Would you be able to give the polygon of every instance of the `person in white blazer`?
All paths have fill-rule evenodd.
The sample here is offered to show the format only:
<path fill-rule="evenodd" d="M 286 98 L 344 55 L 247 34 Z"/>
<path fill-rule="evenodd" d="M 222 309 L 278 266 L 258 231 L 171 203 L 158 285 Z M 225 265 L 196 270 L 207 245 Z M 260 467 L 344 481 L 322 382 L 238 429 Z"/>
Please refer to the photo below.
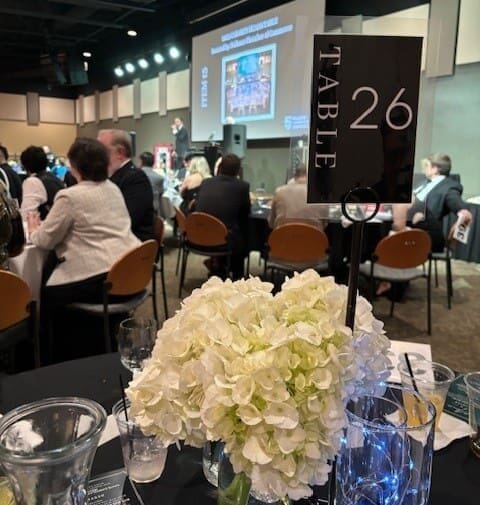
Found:
<path fill-rule="evenodd" d="M 78 181 L 77 185 L 61 190 L 57 194 L 50 212 L 44 221 L 40 222 L 37 216 L 29 215 L 30 240 L 37 247 L 48 250 L 54 250 L 58 261 L 47 281 L 42 294 L 42 304 L 46 303 L 49 309 L 75 302 L 99 303 L 102 299 L 102 286 L 108 271 L 116 260 L 126 252 L 141 243 L 132 232 L 129 214 L 123 197 L 118 187 L 108 179 L 108 171 L 109 157 L 106 149 L 99 141 L 89 138 L 77 138 L 69 149 L 68 156 L 72 173 Z"/>

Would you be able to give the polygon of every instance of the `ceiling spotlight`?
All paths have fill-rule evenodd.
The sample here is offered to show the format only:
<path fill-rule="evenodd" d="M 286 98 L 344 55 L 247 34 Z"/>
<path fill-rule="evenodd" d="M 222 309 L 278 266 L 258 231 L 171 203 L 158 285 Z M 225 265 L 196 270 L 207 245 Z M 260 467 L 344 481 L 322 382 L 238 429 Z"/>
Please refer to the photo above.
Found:
<path fill-rule="evenodd" d="M 117 66 L 114 70 L 115 75 L 118 77 L 122 77 L 124 76 L 124 72 L 122 68 L 119 66 Z"/>
<path fill-rule="evenodd" d="M 161 64 L 164 62 L 164 58 L 162 54 L 160 53 L 155 53 L 153 57 L 155 62 L 160 65 Z"/>
<path fill-rule="evenodd" d="M 137 32 L 134 30 L 128 30 L 127 33 L 127 35 L 131 37 L 135 37 L 137 36 Z"/>
<path fill-rule="evenodd" d="M 172 59 L 177 59 L 180 55 L 180 51 L 174 46 L 172 46 L 169 50 L 169 54 Z"/>
<path fill-rule="evenodd" d="M 148 61 L 144 58 L 140 58 L 138 61 L 139 68 L 146 69 L 150 66 L 149 65 Z"/>
<path fill-rule="evenodd" d="M 85 51 L 82 53 L 83 57 L 88 58 L 90 58 L 92 56 L 91 52 L 87 51 Z"/>
<path fill-rule="evenodd" d="M 128 62 L 124 65 L 125 70 L 129 73 L 134 73 L 135 69 L 135 67 L 132 63 Z"/>
<path fill-rule="evenodd" d="M 83 64 L 85 72 L 88 72 L 89 67 L 88 62 L 89 61 L 83 61 Z"/>

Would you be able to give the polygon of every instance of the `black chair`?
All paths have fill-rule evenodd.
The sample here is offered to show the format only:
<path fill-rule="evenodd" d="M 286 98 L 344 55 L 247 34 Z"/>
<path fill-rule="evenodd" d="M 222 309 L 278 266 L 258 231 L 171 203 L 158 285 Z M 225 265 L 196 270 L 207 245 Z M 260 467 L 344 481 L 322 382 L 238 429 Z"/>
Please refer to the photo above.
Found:
<path fill-rule="evenodd" d="M 158 246 L 158 250 L 155 261 L 152 277 L 152 296 L 154 317 L 158 324 L 157 296 L 156 275 L 159 272 L 161 281 L 163 300 L 165 319 L 168 319 L 168 309 L 164 270 L 164 247 L 163 243 L 164 235 L 164 220 L 156 216 L 154 219 L 154 233 Z"/>
<path fill-rule="evenodd" d="M 190 253 L 211 257 L 226 257 L 227 262 L 226 267 L 226 275 L 230 275 L 230 267 L 232 251 L 229 242 L 229 234 L 225 224 L 215 217 L 206 213 L 198 212 L 193 212 L 186 217 L 185 238 L 183 249 L 182 265 L 179 286 L 179 297 L 180 299 L 184 283 L 188 257 Z"/>
<path fill-rule="evenodd" d="M 103 285 L 103 303 L 99 304 L 81 303 L 74 303 L 67 306 L 68 309 L 85 312 L 89 314 L 103 318 L 104 336 L 106 353 L 112 351 L 110 331 L 110 315 L 127 314 L 132 312 L 150 296 L 147 289 L 151 280 L 158 249 L 157 240 L 149 240 L 132 249 L 119 258 L 111 268 Z M 122 297 L 122 302 L 113 302 L 109 301 L 110 296 Z M 52 355 L 52 342 L 50 342 L 50 358 Z"/>

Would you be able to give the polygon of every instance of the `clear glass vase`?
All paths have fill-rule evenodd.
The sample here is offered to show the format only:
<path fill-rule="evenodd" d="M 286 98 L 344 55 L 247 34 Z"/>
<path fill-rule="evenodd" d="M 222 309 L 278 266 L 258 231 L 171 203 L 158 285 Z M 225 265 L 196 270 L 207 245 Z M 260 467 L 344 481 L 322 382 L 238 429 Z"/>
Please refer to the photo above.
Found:
<path fill-rule="evenodd" d="M 346 408 L 347 424 L 336 466 L 336 505 L 362 505 L 366 504 L 385 505 L 425 505 L 428 501 L 430 489 L 435 417 L 435 408 L 433 404 L 412 390 L 398 386 L 389 385 L 382 396 L 365 395 L 349 401 Z"/>
<path fill-rule="evenodd" d="M 251 482 L 248 476 L 243 473 L 236 474 L 234 471 L 227 453 L 225 452 L 222 443 L 222 449 L 219 453 L 218 480 L 218 494 L 217 505 L 261 505 L 265 504 L 276 505 L 290 505 L 289 497 L 279 498 L 273 495 L 267 495 L 259 493 L 251 488 Z"/>
<path fill-rule="evenodd" d="M 96 449 L 107 418 L 105 410 L 97 403 L 91 400 L 71 397 L 47 399 L 21 406 L 5 415 L 0 421 L 0 464 L 5 474 L 9 477 L 17 505 L 83 505 L 86 501 L 86 491 L 88 478 Z"/>
<path fill-rule="evenodd" d="M 223 451 L 224 446 L 223 442 L 206 442 L 203 447 L 202 459 L 202 463 L 203 471 L 205 477 L 210 484 L 216 487 L 218 486 L 218 477 L 219 465 L 220 457 Z"/>

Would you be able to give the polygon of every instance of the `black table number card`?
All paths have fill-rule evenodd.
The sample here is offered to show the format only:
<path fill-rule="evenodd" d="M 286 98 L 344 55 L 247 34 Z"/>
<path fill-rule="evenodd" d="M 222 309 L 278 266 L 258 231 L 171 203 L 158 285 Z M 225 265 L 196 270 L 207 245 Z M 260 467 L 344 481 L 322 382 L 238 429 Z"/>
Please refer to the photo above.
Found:
<path fill-rule="evenodd" d="M 99 476 L 89 481 L 87 493 L 87 505 L 145 505 L 131 483 L 125 470 L 121 469 L 110 472 Z"/>
<path fill-rule="evenodd" d="M 371 187 L 381 203 L 406 203 L 411 201 L 421 61 L 422 37 L 343 35 L 315 35 L 312 88 L 308 180 L 308 203 L 341 203 L 351 189 Z M 376 197 L 366 193 L 364 203 L 375 203 Z"/>

